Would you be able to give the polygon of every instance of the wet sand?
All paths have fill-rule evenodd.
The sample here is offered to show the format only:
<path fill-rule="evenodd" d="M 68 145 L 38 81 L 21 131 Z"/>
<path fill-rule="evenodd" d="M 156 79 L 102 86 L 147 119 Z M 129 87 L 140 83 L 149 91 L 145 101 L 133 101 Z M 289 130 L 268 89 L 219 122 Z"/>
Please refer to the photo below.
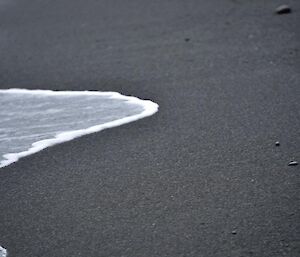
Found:
<path fill-rule="evenodd" d="M 117 91 L 123 94 L 152 100 L 160 105 L 160 111 L 151 117 L 119 127 L 93 134 L 47 149 L 0 170 L 0 244 L 8 250 L 10 256 L 74 257 L 79 256 L 135 256 L 139 257 L 176 256 L 296 256 L 299 251 L 299 166 L 287 166 L 291 158 L 300 161 L 299 144 L 300 77 L 299 72 L 299 16 L 300 6 L 298 1 L 288 1 L 294 12 L 284 15 L 275 15 L 274 11 L 281 1 L 179 1 L 128 1 L 120 0 L 108 1 L 80 0 L 42 1 L 17 0 L 0 4 L 0 88 L 28 88 L 32 89 Z M 280 141 L 280 147 L 275 146 L 275 141 Z"/>

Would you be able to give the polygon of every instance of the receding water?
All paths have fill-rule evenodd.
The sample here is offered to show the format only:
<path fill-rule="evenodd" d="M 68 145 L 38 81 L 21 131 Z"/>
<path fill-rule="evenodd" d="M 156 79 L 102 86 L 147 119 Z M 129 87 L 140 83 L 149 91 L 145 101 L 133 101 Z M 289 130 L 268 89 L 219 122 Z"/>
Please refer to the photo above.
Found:
<path fill-rule="evenodd" d="M 158 105 L 150 101 L 143 100 L 133 97 L 124 96 L 117 93 L 111 92 L 81 91 L 83 92 L 67 91 L 33 90 L 17 89 L 10 89 L 8 90 L 0 90 L 0 125 L 0 167 L 6 166 L 22 157 L 39 151 L 49 146 L 70 140 L 83 135 L 99 131 L 103 129 L 121 125 L 153 114 L 157 111 Z"/>

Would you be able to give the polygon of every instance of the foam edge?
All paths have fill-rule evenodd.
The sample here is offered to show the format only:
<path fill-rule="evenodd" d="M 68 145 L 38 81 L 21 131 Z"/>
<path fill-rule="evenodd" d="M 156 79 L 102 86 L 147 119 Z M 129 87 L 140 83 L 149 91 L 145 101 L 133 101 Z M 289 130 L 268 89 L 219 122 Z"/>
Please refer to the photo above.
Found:
<path fill-rule="evenodd" d="M 31 155 L 51 146 L 72 140 L 79 137 L 93 133 L 102 131 L 102 130 L 119 126 L 150 116 L 154 114 L 158 111 L 159 105 L 149 100 L 143 100 L 133 96 L 126 96 L 116 92 L 87 91 L 63 91 L 41 90 L 18 89 L 14 88 L 15 89 L 5 89 L 0 90 L 0 93 L 17 94 L 15 93 L 26 94 L 53 95 L 89 95 L 108 96 L 115 99 L 120 99 L 125 100 L 129 103 L 141 105 L 144 110 L 139 114 L 133 115 L 109 122 L 102 124 L 93 126 L 86 129 L 82 129 L 78 130 L 62 132 L 58 134 L 53 138 L 51 138 L 35 142 L 28 150 L 17 153 L 9 153 L 2 156 L 7 160 L 0 161 L 0 168 L 5 167 L 19 160 L 20 158 Z"/>

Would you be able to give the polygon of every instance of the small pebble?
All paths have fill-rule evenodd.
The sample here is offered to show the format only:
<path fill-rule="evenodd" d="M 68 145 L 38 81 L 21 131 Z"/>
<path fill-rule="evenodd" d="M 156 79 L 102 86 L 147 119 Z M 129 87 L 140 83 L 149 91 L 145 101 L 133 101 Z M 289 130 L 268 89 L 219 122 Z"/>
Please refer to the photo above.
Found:
<path fill-rule="evenodd" d="M 291 13 L 291 8 L 287 5 L 281 5 L 276 8 L 276 13 L 279 14 L 284 14 Z"/>
<path fill-rule="evenodd" d="M 290 161 L 288 165 L 289 166 L 294 166 L 298 165 L 298 162 L 296 161 Z"/>
<path fill-rule="evenodd" d="M 185 38 L 185 42 L 189 42 L 190 40 L 190 38 Z"/>
<path fill-rule="evenodd" d="M 280 142 L 278 141 L 276 141 L 275 144 L 276 146 L 280 146 Z"/>
<path fill-rule="evenodd" d="M 232 233 L 230 234 L 236 235 L 238 233 L 236 232 L 238 231 L 234 230 L 230 232 Z"/>

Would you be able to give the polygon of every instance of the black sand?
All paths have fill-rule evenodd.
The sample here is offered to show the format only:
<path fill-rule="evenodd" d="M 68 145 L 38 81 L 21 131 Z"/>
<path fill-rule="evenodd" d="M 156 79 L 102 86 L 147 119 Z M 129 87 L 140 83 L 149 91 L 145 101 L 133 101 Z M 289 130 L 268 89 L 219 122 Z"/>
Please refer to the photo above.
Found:
<path fill-rule="evenodd" d="M 160 105 L 159 114 L 130 124 L 91 135 L 47 149 L 0 170 L 0 244 L 9 250 L 9 257 L 133 256 L 142 257 L 171 256 L 238 256 L 297 256 L 299 249 L 299 166 L 287 166 L 291 159 L 300 161 L 299 140 L 300 81 L 299 70 L 299 1 L 286 1 L 292 8 L 292 14 L 274 15 L 275 9 L 282 1 L 198 0 L 191 1 L 89 0 L 12 0 L 0 1 L 0 88 L 14 87 L 65 90 L 84 90 L 117 91 L 129 95 L 152 99 Z M 280 141 L 280 147 L 275 146 L 275 141 Z"/>

